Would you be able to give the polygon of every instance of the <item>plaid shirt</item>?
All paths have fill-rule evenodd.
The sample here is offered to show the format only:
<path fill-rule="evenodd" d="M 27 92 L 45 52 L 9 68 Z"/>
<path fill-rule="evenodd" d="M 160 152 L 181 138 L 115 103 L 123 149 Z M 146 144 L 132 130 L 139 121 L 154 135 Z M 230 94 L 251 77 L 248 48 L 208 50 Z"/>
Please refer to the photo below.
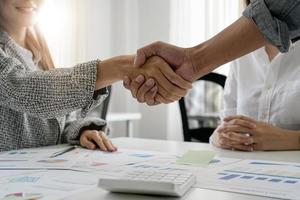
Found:
<path fill-rule="evenodd" d="M 31 52 L 21 47 L 10 38 L 6 32 L 0 31 L 0 151 L 24 148 L 38 147 L 66 142 L 73 143 L 78 143 L 81 129 L 90 125 L 99 130 L 105 129 L 106 122 L 96 117 L 89 117 L 89 111 L 101 103 L 108 94 L 105 88 L 94 93 L 97 69 L 96 66 L 98 61 L 94 61 L 78 65 L 72 68 L 63 68 L 46 71 L 41 71 L 33 61 Z"/>

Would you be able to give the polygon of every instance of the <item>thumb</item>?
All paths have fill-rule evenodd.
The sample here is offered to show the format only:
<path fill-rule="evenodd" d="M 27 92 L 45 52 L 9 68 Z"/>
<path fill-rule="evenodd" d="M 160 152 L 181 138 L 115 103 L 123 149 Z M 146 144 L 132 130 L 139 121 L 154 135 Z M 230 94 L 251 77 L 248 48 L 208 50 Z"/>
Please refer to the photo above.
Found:
<path fill-rule="evenodd" d="M 162 46 L 162 42 L 157 42 L 153 43 L 137 50 L 137 53 L 135 57 L 134 64 L 136 67 L 140 67 L 141 66 L 145 63 L 148 58 L 159 54 L 158 52 L 160 47 Z"/>
<path fill-rule="evenodd" d="M 135 67 L 139 67 L 143 65 L 146 61 L 146 57 L 144 53 L 144 49 L 145 48 L 141 49 L 138 50 L 134 60 L 134 65 Z"/>

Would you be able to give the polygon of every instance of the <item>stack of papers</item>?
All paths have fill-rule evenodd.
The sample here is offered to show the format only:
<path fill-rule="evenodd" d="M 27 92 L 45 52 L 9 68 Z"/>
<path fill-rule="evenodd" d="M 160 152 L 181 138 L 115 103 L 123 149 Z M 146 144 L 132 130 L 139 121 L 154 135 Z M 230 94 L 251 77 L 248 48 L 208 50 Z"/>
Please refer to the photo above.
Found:
<path fill-rule="evenodd" d="M 182 155 L 173 155 L 165 153 L 149 151 L 142 151 L 130 149 L 119 149 L 118 152 L 110 153 L 98 151 L 92 151 L 80 148 L 76 149 L 62 155 L 52 158 L 51 155 L 61 149 L 34 149 L 5 152 L 0 154 L 0 200 L 25 200 L 34 199 L 53 200 L 60 199 L 95 188 L 100 177 L 110 176 L 118 177 L 129 171 L 146 170 L 152 171 L 183 172 L 191 172 L 197 175 L 197 184 L 193 187 L 234 192 L 277 198 L 292 199 L 299 199 L 300 193 L 300 165 L 293 163 L 286 163 L 255 160 L 245 160 L 229 158 L 223 158 L 216 156 L 214 152 L 210 151 L 194 150 L 189 151 Z"/>
<path fill-rule="evenodd" d="M 5 152 L 0 154 L 0 200 L 18 200 L 37 199 L 50 200 L 61 199 L 74 194 L 95 188 L 100 177 L 111 176 L 120 176 L 130 170 L 146 169 L 153 170 L 190 170 L 188 167 L 175 165 L 176 155 L 172 155 L 158 152 L 131 150 L 132 149 L 119 149 L 118 152 L 109 153 L 100 151 L 92 151 L 80 148 L 76 149 L 62 155 L 52 158 L 51 155 L 56 152 L 61 151 L 61 149 L 33 149 Z"/>

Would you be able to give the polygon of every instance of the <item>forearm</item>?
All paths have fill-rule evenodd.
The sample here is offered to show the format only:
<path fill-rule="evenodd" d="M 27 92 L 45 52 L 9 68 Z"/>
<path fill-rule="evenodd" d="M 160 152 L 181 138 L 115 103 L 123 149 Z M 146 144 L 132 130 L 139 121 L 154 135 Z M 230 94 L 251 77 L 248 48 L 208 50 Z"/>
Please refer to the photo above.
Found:
<path fill-rule="evenodd" d="M 190 49 L 190 56 L 193 64 L 194 70 L 198 77 L 202 76 L 207 73 L 224 64 L 244 55 L 253 51 L 261 47 L 267 43 L 265 39 L 253 22 L 245 17 L 242 17 L 239 19 L 230 26 L 221 32 L 211 39 L 201 44 Z"/>
<path fill-rule="evenodd" d="M 95 78 L 97 71 L 96 67 L 97 63 L 96 61 L 80 64 L 72 68 L 62 68 L 44 71 L 30 71 L 27 66 L 19 62 L 17 59 L 0 55 L 0 105 L 13 110 L 31 115 L 36 117 L 49 119 L 64 116 L 68 113 L 82 108 L 84 114 L 93 102 L 92 96 L 95 88 Z"/>
<path fill-rule="evenodd" d="M 109 59 L 103 61 L 98 63 L 97 70 L 97 76 L 96 85 L 95 89 L 97 90 L 103 88 L 123 79 L 125 77 L 123 76 L 128 76 L 128 75 L 132 69 L 133 68 L 134 56 L 129 55 L 127 56 L 120 56 Z"/>
<path fill-rule="evenodd" d="M 281 149 L 277 149 L 280 150 L 299 150 L 300 148 L 300 131 L 283 130 L 280 134 L 282 139 L 281 138 L 282 143 L 281 145 Z"/>

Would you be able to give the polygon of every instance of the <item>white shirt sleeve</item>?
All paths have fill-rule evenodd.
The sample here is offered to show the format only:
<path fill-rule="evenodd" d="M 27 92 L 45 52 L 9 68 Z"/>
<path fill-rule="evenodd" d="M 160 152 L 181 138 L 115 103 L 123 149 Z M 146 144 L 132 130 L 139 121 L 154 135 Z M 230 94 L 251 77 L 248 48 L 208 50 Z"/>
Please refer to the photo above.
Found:
<path fill-rule="evenodd" d="M 230 115 L 236 115 L 237 113 L 237 90 L 238 86 L 237 75 L 238 75 L 237 71 L 238 65 L 238 61 L 233 61 L 230 67 L 230 69 L 228 77 L 227 77 L 225 86 L 224 91 L 223 104 L 223 108 L 221 112 L 221 119 L 223 122 L 223 118 Z"/>

